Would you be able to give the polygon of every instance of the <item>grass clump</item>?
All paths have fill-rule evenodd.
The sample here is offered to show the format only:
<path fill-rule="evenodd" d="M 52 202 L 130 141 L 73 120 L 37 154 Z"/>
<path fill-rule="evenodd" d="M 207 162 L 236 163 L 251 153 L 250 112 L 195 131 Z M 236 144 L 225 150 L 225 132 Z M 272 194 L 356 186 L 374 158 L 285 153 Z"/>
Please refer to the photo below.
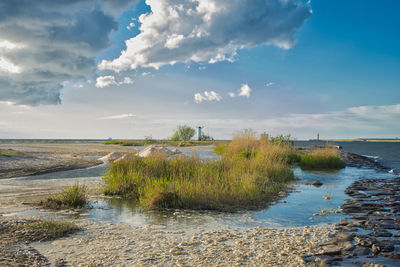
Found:
<path fill-rule="evenodd" d="M 289 144 L 273 142 L 267 139 L 259 138 L 251 131 L 244 131 L 237 134 L 230 143 L 221 143 L 216 149 L 221 156 L 221 160 L 203 161 L 193 157 L 180 157 L 169 159 L 162 155 L 156 154 L 146 158 L 135 158 L 129 161 L 112 163 L 108 172 L 104 178 L 104 194 L 109 195 L 118 195 L 136 199 L 144 206 L 150 208 L 175 208 L 221 210 L 255 209 L 263 207 L 275 196 L 286 187 L 287 184 L 295 178 L 287 160 L 287 153 L 293 153 L 293 149 Z"/>
<path fill-rule="evenodd" d="M 51 221 L 53 220 L 43 221 L 39 220 L 37 221 L 32 221 L 24 223 L 19 223 L 14 226 L 10 231 L 14 234 L 16 238 L 21 240 L 33 242 L 34 241 L 51 240 L 66 236 L 66 235 L 71 234 L 81 229 L 74 224 L 70 222 L 64 221 Z"/>
<path fill-rule="evenodd" d="M 9 149 L 0 149 L 0 156 L 11 157 L 11 156 L 26 155 L 25 153 L 17 150 Z"/>
<path fill-rule="evenodd" d="M 345 162 L 340 159 L 338 150 L 333 148 L 324 148 L 315 150 L 308 154 L 301 154 L 299 164 L 302 169 L 311 170 L 324 170 L 341 169 L 345 167 Z"/>
<path fill-rule="evenodd" d="M 73 186 L 64 190 L 58 194 L 53 195 L 48 197 L 47 199 L 40 202 L 39 205 L 46 208 L 54 209 L 77 208 L 81 208 L 85 206 L 88 198 L 87 193 L 87 187 L 84 185 L 79 185 L 77 184 Z"/>

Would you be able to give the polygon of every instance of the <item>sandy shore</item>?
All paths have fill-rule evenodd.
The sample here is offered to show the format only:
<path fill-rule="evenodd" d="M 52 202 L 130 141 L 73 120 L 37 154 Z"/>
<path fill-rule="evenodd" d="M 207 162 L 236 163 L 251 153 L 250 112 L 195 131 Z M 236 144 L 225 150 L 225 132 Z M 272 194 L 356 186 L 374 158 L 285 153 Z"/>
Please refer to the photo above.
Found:
<path fill-rule="evenodd" d="M 5 178 L 18 177 L 30 175 L 46 173 L 58 171 L 89 167 L 101 164 L 101 161 L 94 159 L 87 158 L 86 156 L 103 156 L 111 152 L 131 152 L 132 148 L 111 145 L 95 144 L 54 144 L 32 143 L 22 143 L 20 144 L 0 144 L 0 149 L 13 149 L 26 153 L 23 155 L 19 155 L 10 157 L 0 156 L 0 179 Z"/>
<path fill-rule="evenodd" d="M 305 266 L 302 256 L 315 254 L 320 251 L 319 244 L 329 239 L 329 235 L 333 232 L 332 228 L 320 227 L 311 227 L 288 229 L 279 229 L 254 228 L 243 230 L 229 230 L 207 231 L 188 235 L 183 231 L 169 231 L 158 225 L 138 227 L 133 227 L 125 224 L 95 223 L 88 221 L 81 221 L 77 223 L 85 230 L 71 236 L 50 242 L 33 243 L 32 247 L 37 250 L 52 263 L 63 261 L 72 266 L 223 266 Z"/>
<path fill-rule="evenodd" d="M 160 225 L 133 226 L 121 223 L 97 222 L 81 217 L 72 221 L 84 230 L 70 236 L 53 241 L 38 242 L 27 244 L 18 243 L 12 246 L 19 251 L 16 255 L 11 251 L 8 255 L 25 262 L 26 266 L 174 266 L 306 266 L 302 256 L 313 255 L 320 252 L 320 244 L 325 243 L 334 232 L 333 227 L 310 227 L 287 229 L 269 229 L 265 228 L 208 230 L 206 227 L 198 229 L 194 232 L 170 230 Z M 1 216 L 8 213 L 31 208 L 29 203 L 33 203 L 46 196 L 76 182 L 88 185 L 94 198 L 101 181 L 100 177 L 92 178 L 59 179 L 49 180 L 35 180 L 20 182 L 16 179 L 5 179 L 0 181 L 0 218 L 12 221 L 14 217 Z"/>
<path fill-rule="evenodd" d="M 27 266 L 34 264 L 38 266 L 183 266 L 305 266 L 304 257 L 321 253 L 322 244 L 329 240 L 335 233 L 334 226 L 325 226 L 279 229 L 258 228 L 242 229 L 225 229 L 211 230 L 205 226 L 191 231 L 174 231 L 159 225 L 132 226 L 127 224 L 112 224 L 108 222 L 96 222 L 83 217 L 72 220 L 84 230 L 59 240 L 21 244 L 16 244 Z M 28 153 L 26 158 L 11 158 L 0 162 L 0 173 L 6 171 L 9 177 L 32 170 L 36 171 L 51 170 L 58 165 L 70 168 L 76 168 L 76 162 L 85 162 L 89 166 L 99 163 L 95 160 L 88 160 L 83 156 L 103 156 L 112 151 L 129 152 L 133 148 L 96 144 L 18 144 L 6 145 L 2 144 L 0 148 L 6 149 L 10 148 Z M 0 216 L 32 208 L 32 204 L 45 197 L 77 182 L 88 185 L 92 197 L 98 196 L 101 177 L 56 179 L 39 180 L 0 179 Z M 21 218 L 2 216 L 3 221 L 15 221 Z M 35 256 L 28 257 L 33 251 Z"/>

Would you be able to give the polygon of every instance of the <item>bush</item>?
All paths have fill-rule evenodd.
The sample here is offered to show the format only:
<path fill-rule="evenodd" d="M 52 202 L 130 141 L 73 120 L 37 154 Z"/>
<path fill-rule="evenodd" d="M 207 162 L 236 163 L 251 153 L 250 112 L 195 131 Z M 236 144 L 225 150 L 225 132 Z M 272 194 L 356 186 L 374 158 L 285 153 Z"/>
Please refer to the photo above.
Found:
<path fill-rule="evenodd" d="M 189 141 L 195 134 L 195 129 L 191 128 L 190 126 L 184 125 L 179 125 L 178 128 L 171 138 L 172 141 Z"/>
<path fill-rule="evenodd" d="M 46 208 L 56 209 L 69 208 L 81 208 L 85 206 L 87 202 L 87 187 L 84 185 L 81 186 L 77 184 L 69 188 L 65 189 L 60 193 L 49 197 L 45 200 L 40 202 L 40 205 Z"/>

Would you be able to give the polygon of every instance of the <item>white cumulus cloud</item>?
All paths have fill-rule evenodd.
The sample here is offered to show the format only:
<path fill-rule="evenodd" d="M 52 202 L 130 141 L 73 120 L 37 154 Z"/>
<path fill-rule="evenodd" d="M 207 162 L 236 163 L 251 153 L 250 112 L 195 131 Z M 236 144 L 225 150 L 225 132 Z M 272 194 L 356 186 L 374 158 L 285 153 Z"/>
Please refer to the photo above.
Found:
<path fill-rule="evenodd" d="M 98 88 L 102 88 L 107 87 L 113 85 L 119 86 L 120 85 L 129 84 L 133 84 L 133 80 L 131 78 L 127 77 L 125 77 L 122 81 L 118 82 L 116 81 L 115 77 L 111 75 L 106 75 L 108 76 L 103 76 L 97 77 L 95 86 Z"/>
<path fill-rule="evenodd" d="M 131 78 L 127 77 L 126 77 L 122 80 L 124 81 L 119 82 L 120 85 L 125 84 L 133 84 L 133 80 Z"/>
<path fill-rule="evenodd" d="M 126 41 L 126 50 L 122 51 L 120 56 L 113 60 L 103 60 L 99 65 L 99 70 L 109 69 L 117 72 L 128 69 L 135 69 L 139 67 L 152 67 L 156 69 L 163 65 L 181 62 L 204 62 L 215 63 L 221 61 L 233 61 L 238 49 L 260 45 L 274 45 L 283 49 L 290 49 L 294 44 L 294 36 L 297 31 L 311 14 L 310 6 L 299 0 L 159 0 L 146 0 L 146 4 L 150 6 L 152 12 L 139 16 L 140 33 L 134 37 Z"/>
<path fill-rule="evenodd" d="M 117 83 L 114 76 L 108 75 L 110 76 L 103 76 L 97 77 L 95 86 L 99 88 L 103 88 L 112 85 L 117 85 Z"/>
<path fill-rule="evenodd" d="M 251 94 L 252 90 L 246 82 L 244 85 L 243 83 L 240 89 L 237 93 L 229 92 L 228 95 L 232 98 L 237 97 L 235 96 L 240 96 L 249 98 Z"/>
<path fill-rule="evenodd" d="M 204 93 L 203 94 L 199 93 L 197 93 L 194 95 L 194 99 L 196 103 L 209 102 L 217 102 L 221 101 L 222 97 L 217 93 L 214 91 L 204 91 Z"/>
<path fill-rule="evenodd" d="M 241 89 L 240 87 L 240 91 L 238 95 L 241 96 L 243 96 L 249 98 L 252 90 L 251 89 L 247 83 L 246 84 L 242 84 Z"/>

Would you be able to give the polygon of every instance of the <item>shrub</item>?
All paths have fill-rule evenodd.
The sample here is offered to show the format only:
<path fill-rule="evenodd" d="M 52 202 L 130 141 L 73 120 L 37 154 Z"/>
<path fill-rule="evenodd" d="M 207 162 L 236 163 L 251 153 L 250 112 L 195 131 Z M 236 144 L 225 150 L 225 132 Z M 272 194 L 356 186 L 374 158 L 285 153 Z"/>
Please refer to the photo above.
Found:
<path fill-rule="evenodd" d="M 56 209 L 69 208 L 81 208 L 85 206 L 87 202 L 87 187 L 84 185 L 81 186 L 77 184 L 69 188 L 65 189 L 60 193 L 49 197 L 47 199 L 40 202 L 40 205 L 46 208 Z"/>

